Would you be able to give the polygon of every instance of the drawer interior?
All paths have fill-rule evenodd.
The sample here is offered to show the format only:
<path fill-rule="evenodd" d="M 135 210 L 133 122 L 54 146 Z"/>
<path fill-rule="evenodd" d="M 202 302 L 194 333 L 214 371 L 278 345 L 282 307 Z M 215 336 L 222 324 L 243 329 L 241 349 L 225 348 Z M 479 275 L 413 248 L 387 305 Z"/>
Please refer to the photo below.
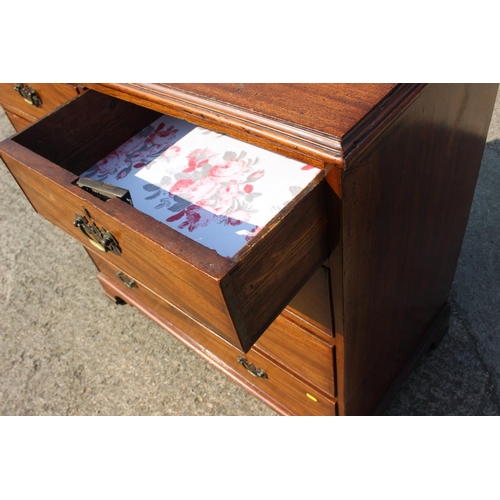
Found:
<path fill-rule="evenodd" d="M 76 184 L 85 182 L 86 188 L 98 195 L 113 193 L 111 187 L 120 189 L 135 208 L 210 249 L 225 257 L 232 258 L 284 207 L 320 173 L 319 169 L 181 120 L 94 92 L 90 93 L 46 120 L 42 127 L 36 125 L 15 139 L 20 144 L 82 178 Z"/>
<path fill-rule="evenodd" d="M 89 91 L 67 105 L 48 115 L 13 138 L 14 141 L 44 158 L 78 176 L 160 116 L 158 112 L 95 92 Z"/>
<path fill-rule="evenodd" d="M 288 305 L 287 309 L 298 315 L 306 321 L 327 334 L 332 336 L 333 323 L 332 318 L 330 290 L 330 273 L 327 267 L 321 266 L 310 279 L 293 298 Z"/>

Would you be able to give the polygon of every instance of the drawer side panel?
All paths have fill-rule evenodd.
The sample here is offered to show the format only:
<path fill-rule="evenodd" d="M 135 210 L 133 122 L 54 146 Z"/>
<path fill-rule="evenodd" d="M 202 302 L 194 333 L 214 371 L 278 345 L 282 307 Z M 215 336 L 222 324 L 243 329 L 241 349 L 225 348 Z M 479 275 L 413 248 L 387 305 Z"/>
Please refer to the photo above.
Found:
<path fill-rule="evenodd" d="M 247 343 L 243 345 L 244 349 L 250 348 L 272 321 L 285 307 L 298 290 L 302 287 L 328 256 L 326 201 L 325 184 L 323 179 L 319 184 L 313 185 L 293 202 L 294 206 L 290 209 L 276 227 L 268 227 L 259 244 L 252 247 L 224 280 L 222 288 L 230 308 L 240 311 L 240 315 L 234 318 L 237 329 L 245 328 L 248 334 Z"/>

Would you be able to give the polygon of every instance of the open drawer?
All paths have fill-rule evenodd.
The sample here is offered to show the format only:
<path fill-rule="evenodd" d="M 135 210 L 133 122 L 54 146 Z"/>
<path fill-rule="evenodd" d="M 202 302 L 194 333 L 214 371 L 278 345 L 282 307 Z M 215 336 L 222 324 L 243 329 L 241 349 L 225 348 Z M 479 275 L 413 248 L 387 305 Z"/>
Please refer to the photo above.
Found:
<path fill-rule="evenodd" d="M 296 168 L 296 162 L 232 139 L 236 144 L 231 151 L 221 151 L 219 160 L 214 160 L 215 155 L 197 155 L 194 167 L 187 155 L 185 168 L 172 174 L 171 193 L 166 190 L 163 175 L 156 186 L 151 178 L 156 166 L 146 165 L 140 187 L 149 195 L 141 197 L 148 202 L 158 197 L 153 206 L 169 209 L 174 205 L 180 210 L 155 217 L 156 212 L 146 213 L 131 193 L 134 206 L 116 197 L 107 198 L 78 186 L 77 181 L 84 174 L 96 175 L 107 170 L 95 167 L 115 159 L 123 144 L 131 144 L 139 137 L 150 139 L 144 131 L 163 116 L 159 113 L 94 91 L 88 91 L 0 145 L 1 156 L 37 212 L 88 247 L 100 250 L 105 259 L 142 283 L 239 349 L 246 353 L 328 255 L 325 180 L 321 170 L 302 165 L 310 177 L 302 186 L 294 186 L 286 203 L 277 202 L 278 208 L 257 231 L 241 213 L 252 211 L 251 207 L 226 213 L 218 212 L 225 200 L 210 207 L 206 200 L 197 207 L 186 188 L 198 179 L 201 171 L 213 175 L 229 162 L 245 164 L 245 180 L 220 177 L 215 191 L 226 194 L 237 191 L 247 200 L 254 200 L 257 193 L 272 199 L 279 190 L 276 180 L 264 189 L 257 189 L 257 183 L 264 187 L 263 167 L 251 169 L 237 148 L 253 148 L 252 161 L 255 166 L 256 150 L 267 159 L 267 168 L 272 169 L 275 162 L 285 180 L 288 168 Z M 216 209 L 204 219 L 215 221 L 214 230 L 228 225 L 246 238 L 244 244 L 224 255 L 224 251 L 193 237 L 187 217 L 189 207 L 201 217 L 200 210 Z M 114 178 L 120 180 L 131 172 L 139 172 L 140 161 L 112 167 Z M 171 144 L 156 158 L 164 161 L 172 156 L 178 146 Z M 197 128 L 197 134 L 208 135 L 215 133 Z M 209 152 L 218 153 L 215 138 Z M 208 221 L 204 227 L 205 235 L 210 235 Z M 215 240 L 225 241 L 222 232 Z M 163 223 L 171 218 L 172 228 Z"/>

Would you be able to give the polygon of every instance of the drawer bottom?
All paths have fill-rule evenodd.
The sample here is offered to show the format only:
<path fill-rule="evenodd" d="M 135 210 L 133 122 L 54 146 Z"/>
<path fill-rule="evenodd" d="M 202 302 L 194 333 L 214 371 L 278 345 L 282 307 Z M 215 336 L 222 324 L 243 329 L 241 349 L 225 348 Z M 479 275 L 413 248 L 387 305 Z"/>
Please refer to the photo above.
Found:
<path fill-rule="evenodd" d="M 132 288 L 127 287 L 108 263 L 99 263 L 100 271 L 97 277 L 107 295 L 112 299 L 119 298 L 135 307 L 170 333 L 254 396 L 282 415 L 320 415 L 324 416 L 336 414 L 336 401 L 327 397 L 277 365 L 260 353 L 250 350 L 247 354 L 243 354 L 228 343 L 211 332 L 141 284 L 136 282 Z"/>

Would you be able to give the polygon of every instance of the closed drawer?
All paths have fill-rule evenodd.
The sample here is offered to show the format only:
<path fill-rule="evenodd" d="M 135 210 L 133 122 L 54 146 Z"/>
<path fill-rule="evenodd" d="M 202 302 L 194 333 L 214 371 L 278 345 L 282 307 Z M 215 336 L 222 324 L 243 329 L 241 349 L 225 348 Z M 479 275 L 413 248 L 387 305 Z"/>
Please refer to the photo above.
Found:
<path fill-rule="evenodd" d="M 323 340 L 303 329 L 282 315 L 279 315 L 259 339 L 250 352 L 254 353 L 259 352 L 309 382 L 333 397 L 335 395 L 334 374 L 333 344 Z M 91 251 L 90 255 L 99 270 L 104 273 L 124 291 L 126 286 L 133 294 L 138 289 L 139 283 L 134 277 L 123 274 L 121 270 L 111 265 L 104 259 Z"/>
<path fill-rule="evenodd" d="M 325 341 L 301 328 L 281 314 L 259 339 L 253 348 L 264 353 L 280 364 L 293 371 L 303 378 L 309 381 L 332 396 L 335 396 L 334 373 L 333 346 Z"/>
<path fill-rule="evenodd" d="M 325 187 L 322 170 L 241 249 L 232 257 L 224 257 L 122 201 L 115 198 L 105 201 L 74 185 L 79 176 L 160 116 L 154 111 L 95 92 L 89 91 L 0 145 L 2 157 L 36 210 L 90 249 L 100 248 L 108 261 L 149 286 L 155 292 L 241 350 L 246 352 L 279 314 L 293 296 L 328 256 Z M 115 243 L 114 252 L 99 244 L 91 234 L 93 230 L 101 231 L 104 238 Z M 81 218 L 77 220 L 76 213 L 84 217 L 84 231 Z"/>
<path fill-rule="evenodd" d="M 76 86 L 62 83 L 58 84 L 45 84 L 41 83 L 35 84 L 26 84 L 0 83 L 0 104 L 8 111 L 17 115 L 22 118 L 31 122 L 46 115 L 48 113 L 76 96 L 77 94 Z M 15 89 L 16 85 L 22 86 L 21 91 L 26 95 L 33 93 L 33 98 L 27 97 L 27 100 Z"/>
<path fill-rule="evenodd" d="M 89 253 L 100 271 L 98 278 L 109 296 L 121 298 L 140 309 L 144 313 L 160 324 L 216 367 L 280 413 L 296 415 L 335 415 L 336 405 L 334 398 L 326 397 L 311 385 L 297 377 L 289 371 L 279 366 L 264 354 L 252 349 L 244 355 L 226 342 L 207 330 L 202 326 L 159 297 L 140 282 L 134 281 L 133 287 L 129 287 L 116 275 L 119 270 L 94 253 Z M 275 322 L 261 338 L 265 337 L 269 334 L 283 335 L 282 325 L 276 329 Z"/>

